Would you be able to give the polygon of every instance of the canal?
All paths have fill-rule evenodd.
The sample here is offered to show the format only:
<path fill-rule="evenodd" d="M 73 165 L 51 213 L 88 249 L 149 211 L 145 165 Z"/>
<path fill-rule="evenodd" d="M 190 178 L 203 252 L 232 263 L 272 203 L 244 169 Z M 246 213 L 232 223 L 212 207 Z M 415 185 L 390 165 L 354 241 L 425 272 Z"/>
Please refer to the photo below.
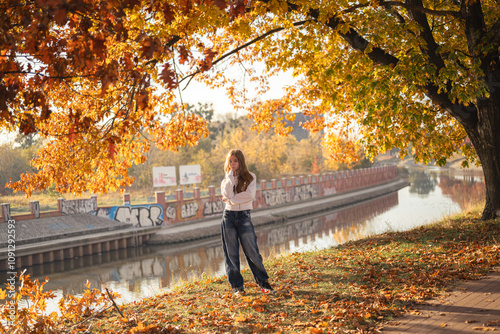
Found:
<path fill-rule="evenodd" d="M 326 213 L 282 224 L 261 226 L 256 229 L 261 254 L 266 259 L 284 254 L 333 247 L 351 240 L 355 240 L 391 231 L 403 231 L 427 224 L 448 215 L 467 209 L 471 203 L 476 203 L 484 199 L 484 184 L 482 175 L 466 174 L 455 175 L 449 170 L 422 168 L 409 168 L 406 176 L 410 182 L 409 186 L 391 194 Z M 194 280 L 205 275 L 224 275 L 223 253 L 219 237 L 190 243 L 124 249 L 116 251 L 29 267 L 26 271 L 33 277 L 42 280 L 48 277 L 49 281 L 45 286 L 45 290 L 52 290 L 56 294 L 55 303 L 65 294 L 79 295 L 84 289 L 87 280 L 91 281 L 91 287 L 101 289 L 105 287 L 117 292 L 122 296 L 119 302 L 124 303 L 160 293 L 182 282 Z M 268 268 L 271 275 L 274 269 Z"/>

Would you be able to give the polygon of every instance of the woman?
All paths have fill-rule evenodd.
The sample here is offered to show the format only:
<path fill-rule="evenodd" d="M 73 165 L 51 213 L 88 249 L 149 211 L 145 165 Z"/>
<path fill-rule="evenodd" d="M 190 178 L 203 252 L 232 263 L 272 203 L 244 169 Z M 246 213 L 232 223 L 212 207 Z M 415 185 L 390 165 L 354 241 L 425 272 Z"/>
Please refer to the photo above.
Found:
<path fill-rule="evenodd" d="M 256 191 L 256 175 L 248 171 L 243 154 L 240 150 L 231 150 L 228 154 L 225 162 L 224 169 L 226 175 L 221 184 L 221 192 L 225 206 L 222 221 L 222 239 L 225 262 L 225 266 L 227 277 L 233 291 L 237 294 L 245 294 L 244 281 L 240 271 L 240 267 L 239 244 L 241 243 L 246 259 L 256 282 L 260 287 L 262 292 L 269 293 L 274 291 L 268 282 L 269 277 L 264 267 L 262 257 L 259 252 L 257 243 L 257 239 L 251 219 L 250 212 Z"/>

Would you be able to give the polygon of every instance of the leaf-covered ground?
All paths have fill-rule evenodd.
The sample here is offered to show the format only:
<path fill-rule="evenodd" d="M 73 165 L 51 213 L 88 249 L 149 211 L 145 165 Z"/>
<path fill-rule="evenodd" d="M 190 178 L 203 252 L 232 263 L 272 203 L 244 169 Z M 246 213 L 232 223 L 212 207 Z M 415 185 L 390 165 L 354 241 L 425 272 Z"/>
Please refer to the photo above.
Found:
<path fill-rule="evenodd" d="M 111 309 L 96 319 L 82 323 L 80 328 L 93 333 L 375 333 L 380 330 L 382 322 L 408 311 L 418 303 L 449 290 L 458 280 L 479 278 L 500 261 L 500 220 L 481 222 L 477 213 L 469 213 L 464 216 L 450 218 L 436 224 L 401 233 L 389 233 L 342 245 L 332 249 L 282 256 L 265 263 L 277 293 L 270 295 L 262 294 L 253 282 L 249 270 L 244 272 L 247 294 L 243 296 L 235 296 L 230 290 L 225 278 L 210 278 L 186 284 L 168 293 L 120 307 L 126 317 L 121 317 L 116 310 Z"/>

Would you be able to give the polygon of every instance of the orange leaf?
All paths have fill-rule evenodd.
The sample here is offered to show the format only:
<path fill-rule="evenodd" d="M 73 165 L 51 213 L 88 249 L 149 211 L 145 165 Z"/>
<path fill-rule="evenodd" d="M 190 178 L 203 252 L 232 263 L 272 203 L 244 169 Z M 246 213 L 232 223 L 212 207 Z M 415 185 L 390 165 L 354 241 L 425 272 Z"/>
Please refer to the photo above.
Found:
<path fill-rule="evenodd" d="M 161 79 L 168 85 L 166 86 L 170 89 L 174 89 L 178 87 L 178 83 L 176 79 L 175 72 L 170 69 L 170 64 L 166 63 L 161 73 Z"/>
<path fill-rule="evenodd" d="M 255 311 L 260 312 L 264 312 L 265 310 L 262 306 L 258 305 L 252 305 L 252 307 Z"/>
<path fill-rule="evenodd" d="M 220 9 L 223 10 L 226 6 L 227 4 L 225 0 L 215 0 L 213 1 L 216 6 Z"/>
<path fill-rule="evenodd" d="M 54 16 L 54 19 L 57 24 L 62 26 L 65 25 L 68 19 L 67 17 L 67 13 L 66 9 L 62 8 L 58 10 L 57 10 Z"/>

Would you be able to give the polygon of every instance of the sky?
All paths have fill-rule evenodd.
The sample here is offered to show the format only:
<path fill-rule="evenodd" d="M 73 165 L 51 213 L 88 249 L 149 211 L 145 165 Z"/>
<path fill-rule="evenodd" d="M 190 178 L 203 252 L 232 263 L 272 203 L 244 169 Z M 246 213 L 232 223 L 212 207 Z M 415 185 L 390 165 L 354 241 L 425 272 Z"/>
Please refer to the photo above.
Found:
<path fill-rule="evenodd" d="M 181 83 L 181 93 L 183 102 L 196 105 L 198 102 L 203 103 L 212 103 L 215 114 L 215 117 L 226 114 L 231 114 L 235 112 L 226 94 L 226 88 L 211 89 L 202 83 L 196 82 L 193 79 L 184 90 L 185 84 Z M 297 79 L 293 78 L 290 72 L 282 72 L 282 73 L 269 79 L 270 89 L 267 94 L 261 96 L 257 96 L 256 89 L 256 85 L 252 83 L 248 80 L 244 81 L 240 78 L 240 82 L 248 88 L 249 98 L 259 98 L 263 101 L 269 99 L 273 99 L 281 97 L 283 94 L 283 87 L 294 83 Z M 231 76 L 238 78 L 234 71 Z"/>
<path fill-rule="evenodd" d="M 186 84 L 181 84 L 181 93 L 183 102 L 191 104 L 196 106 L 199 103 L 212 103 L 215 119 L 219 118 L 224 115 L 229 114 L 237 116 L 241 116 L 243 114 L 237 114 L 233 108 L 229 99 L 226 95 L 226 89 L 222 88 L 214 89 L 210 88 L 204 84 L 192 80 L 185 89 Z M 290 72 L 282 73 L 269 79 L 270 89 L 264 96 L 257 96 L 256 89 L 256 85 L 247 80 L 241 79 L 241 73 L 232 68 L 230 75 L 233 77 L 239 78 L 241 83 L 245 85 L 248 89 L 249 98 L 259 98 L 263 101 L 269 99 L 280 98 L 283 94 L 283 87 L 293 83 L 297 80 L 292 76 Z M 16 133 L 9 133 L 2 130 L 0 133 L 0 144 L 14 140 Z M 263 66 L 255 68 L 257 71 L 262 70 Z"/>

